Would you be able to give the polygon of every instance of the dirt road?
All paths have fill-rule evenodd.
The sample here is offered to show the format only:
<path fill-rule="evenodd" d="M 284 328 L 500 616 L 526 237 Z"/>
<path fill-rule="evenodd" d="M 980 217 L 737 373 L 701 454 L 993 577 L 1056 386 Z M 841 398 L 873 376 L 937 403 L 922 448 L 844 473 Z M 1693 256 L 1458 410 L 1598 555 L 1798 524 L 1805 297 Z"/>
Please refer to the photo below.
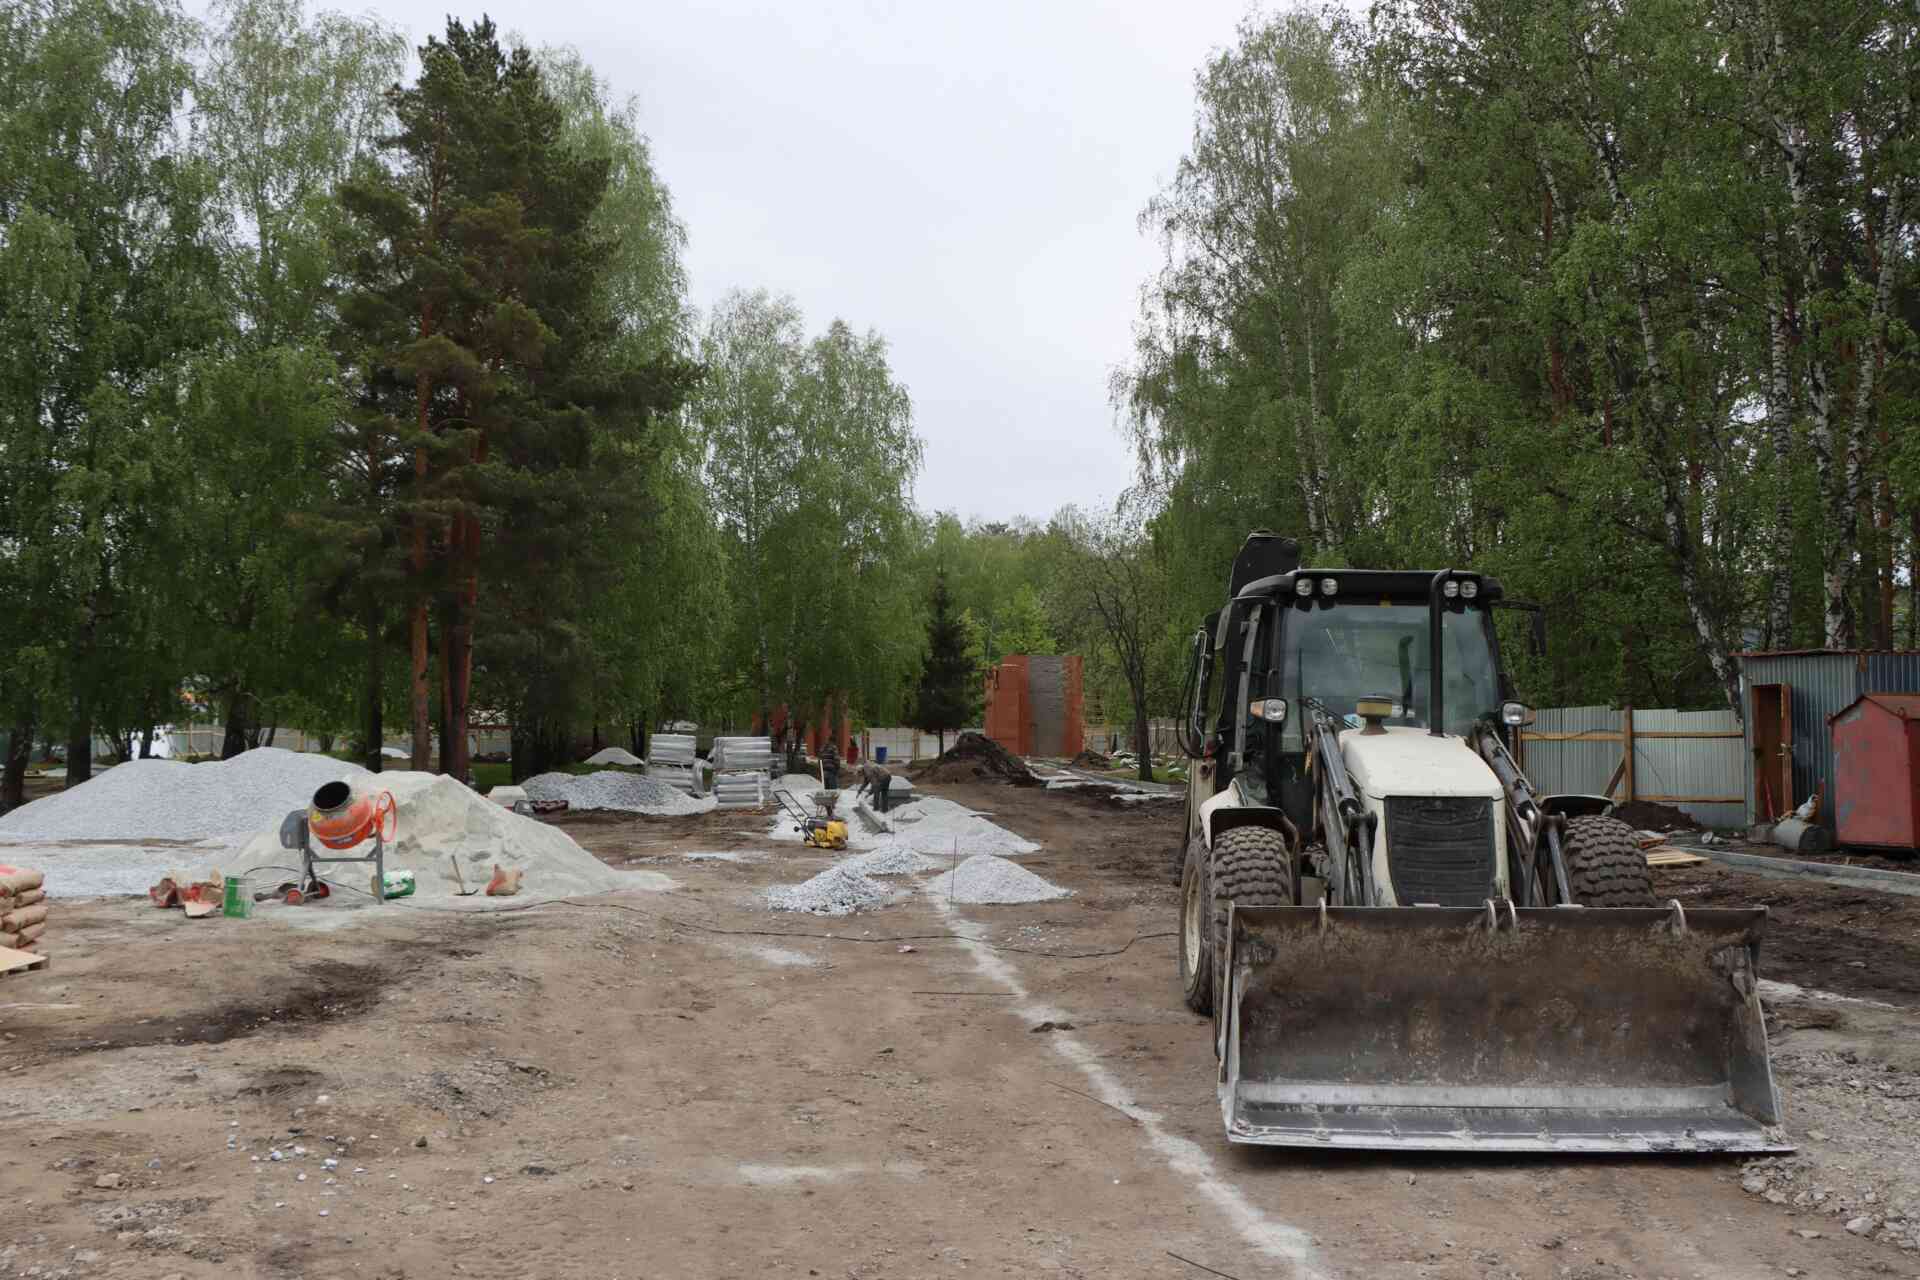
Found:
<path fill-rule="evenodd" d="M 1094 795 L 981 785 L 934 788 L 1045 845 L 1021 863 L 1075 894 L 1043 905 L 955 908 L 921 894 L 876 913 L 829 921 L 765 912 L 762 891 L 816 872 L 830 861 L 768 840 L 761 815 L 563 823 L 609 863 L 667 872 L 677 888 L 479 918 L 378 906 L 338 931 L 270 920 L 192 922 L 127 901 L 63 904 L 55 968 L 0 985 L 0 1276 L 525 1277 L 1206 1277 L 1433 1277 L 1719 1278 L 1920 1275 L 1920 1258 L 1881 1239 L 1856 1237 L 1827 1209 L 1875 1179 L 1881 1220 L 1905 1175 L 1878 1148 L 1914 1149 L 1915 1033 L 1907 1009 L 1808 999 L 1783 1003 L 1777 1041 L 1788 1104 L 1820 1120 L 1805 1167 L 1754 1171 L 1729 1161 L 1388 1159 L 1232 1149 L 1222 1141 L 1205 1026 L 1180 1007 L 1173 975 L 1174 890 L 1165 880 L 1178 806 L 1122 807 Z M 1905 991 L 1844 965 L 1796 971 L 1845 994 L 1849 977 L 1889 1005 Z M 1794 1204 L 1821 1177 L 1834 1184 L 1820 1203 Z M 1886 923 L 1866 909 L 1849 941 Z"/>

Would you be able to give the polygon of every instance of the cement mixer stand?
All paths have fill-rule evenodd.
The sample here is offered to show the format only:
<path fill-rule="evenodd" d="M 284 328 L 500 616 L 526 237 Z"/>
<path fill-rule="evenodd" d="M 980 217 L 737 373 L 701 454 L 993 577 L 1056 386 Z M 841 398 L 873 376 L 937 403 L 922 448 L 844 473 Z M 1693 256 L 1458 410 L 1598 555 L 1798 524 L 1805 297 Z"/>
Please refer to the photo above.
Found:
<path fill-rule="evenodd" d="M 371 838 L 374 847 L 370 854 L 357 857 L 319 856 L 314 849 L 309 828 L 308 811 L 304 808 L 291 811 L 284 820 L 280 832 L 281 846 L 301 854 L 301 894 L 310 894 L 312 886 L 321 882 L 314 869 L 320 865 L 343 864 L 371 864 L 374 868 L 374 901 L 382 904 L 385 899 L 384 855 L 385 839 L 380 822 L 373 823 Z"/>

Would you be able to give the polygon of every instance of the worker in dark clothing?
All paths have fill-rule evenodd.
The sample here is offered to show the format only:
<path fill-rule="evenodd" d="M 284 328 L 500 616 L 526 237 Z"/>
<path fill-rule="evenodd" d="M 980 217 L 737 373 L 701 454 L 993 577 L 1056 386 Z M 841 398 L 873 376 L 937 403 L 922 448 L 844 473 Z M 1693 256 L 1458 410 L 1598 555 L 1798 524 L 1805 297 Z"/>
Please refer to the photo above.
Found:
<path fill-rule="evenodd" d="M 822 768 L 824 786 L 828 790 L 838 790 L 840 785 L 841 757 L 836 743 L 829 738 L 820 748 L 819 757 Z"/>
<path fill-rule="evenodd" d="M 892 776 L 890 772 L 876 763 L 869 762 L 860 766 L 862 782 L 855 792 L 856 800 L 862 791 L 870 790 L 874 798 L 874 810 L 883 814 L 889 810 L 889 793 Z"/>

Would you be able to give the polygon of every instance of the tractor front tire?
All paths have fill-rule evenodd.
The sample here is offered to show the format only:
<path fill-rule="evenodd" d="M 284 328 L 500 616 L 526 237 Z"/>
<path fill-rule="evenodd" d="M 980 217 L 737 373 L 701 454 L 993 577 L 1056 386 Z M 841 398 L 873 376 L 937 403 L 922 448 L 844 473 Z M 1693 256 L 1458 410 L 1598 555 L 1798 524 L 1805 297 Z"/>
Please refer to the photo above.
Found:
<path fill-rule="evenodd" d="M 1212 1014 L 1214 1004 L 1212 911 L 1207 872 L 1207 852 L 1201 839 L 1197 835 L 1188 842 L 1181 875 L 1179 968 L 1185 1004 L 1195 1013 L 1205 1016 Z"/>
<path fill-rule="evenodd" d="M 1291 859 L 1284 838 L 1276 831 L 1265 827 L 1245 826 L 1229 830 L 1215 840 L 1211 865 L 1213 968 L 1216 988 L 1223 999 L 1227 988 L 1225 953 L 1228 934 L 1228 910 L 1235 903 L 1242 907 L 1296 905 Z"/>
<path fill-rule="evenodd" d="M 1577 904 L 1592 907 L 1652 907 L 1656 905 L 1649 868 L 1631 826 L 1615 818 L 1592 816 L 1572 819 L 1567 823 L 1564 852 L 1570 889 Z"/>

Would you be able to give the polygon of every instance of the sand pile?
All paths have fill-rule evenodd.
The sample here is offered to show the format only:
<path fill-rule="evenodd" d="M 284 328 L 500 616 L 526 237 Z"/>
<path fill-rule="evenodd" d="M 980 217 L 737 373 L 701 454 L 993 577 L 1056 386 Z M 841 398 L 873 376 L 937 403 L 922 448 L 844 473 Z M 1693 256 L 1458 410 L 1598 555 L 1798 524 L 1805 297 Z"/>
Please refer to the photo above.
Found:
<path fill-rule="evenodd" d="M 363 768 L 322 755 L 291 752 L 277 748 L 257 748 L 226 761 L 197 764 L 157 759 L 135 760 L 108 769 L 81 786 L 42 798 L 0 818 L 0 835 L 61 840 L 195 840 L 252 833 L 270 824 L 276 826 L 289 810 L 306 806 L 314 791 L 327 782 L 367 776 Z"/>
<path fill-rule="evenodd" d="M 538 775 L 525 781 L 521 786 L 530 800 L 565 800 L 573 810 L 607 810 L 658 815 L 679 815 L 705 812 L 715 807 L 711 797 L 696 798 L 656 778 L 613 770 L 608 770 L 584 775 L 574 775 L 556 772 Z"/>
<path fill-rule="evenodd" d="M 1016 864 L 990 854 L 978 854 L 968 858 L 951 871 L 934 878 L 929 885 L 928 892 L 958 904 L 1010 904 L 1040 902 L 1068 896 L 1070 891 L 1055 885 Z"/>
<path fill-rule="evenodd" d="M 616 746 L 609 746 L 589 757 L 584 763 L 592 765 L 638 766 L 643 764 L 642 759 L 629 751 Z"/>
<path fill-rule="evenodd" d="M 873 879 L 842 864 L 831 867 L 799 885 L 773 888 L 767 891 L 767 904 L 774 910 L 807 912 L 815 915 L 844 916 L 859 910 L 884 904 L 891 896 L 891 890 Z"/>
<path fill-rule="evenodd" d="M 672 883 L 658 873 L 617 871 L 606 866 L 560 829 L 510 812 L 447 776 L 410 771 L 381 774 L 377 785 L 393 793 L 397 806 L 397 841 L 386 850 L 386 870 L 412 870 L 416 883 L 416 895 L 403 901 L 474 910 L 495 909 L 539 901 L 626 889 L 665 889 Z M 278 869 L 298 865 L 298 853 L 281 848 L 278 818 L 219 866 L 225 874 L 246 874 L 252 887 L 262 888 L 296 876 Z M 455 856 L 468 888 L 485 887 L 496 865 L 523 872 L 521 892 L 515 897 L 456 896 Z M 338 885 L 370 889 L 371 866 L 320 867 L 325 877 Z M 322 910 L 364 901 L 344 888 L 326 903 L 299 910 Z M 370 852 L 369 845 L 342 852 L 349 856 Z"/>
<path fill-rule="evenodd" d="M 915 773 L 920 780 L 938 782 L 1004 781 L 1023 786 L 1038 784 L 1038 780 L 1025 763 L 994 741 L 977 732 L 962 732 L 945 754 Z"/>

